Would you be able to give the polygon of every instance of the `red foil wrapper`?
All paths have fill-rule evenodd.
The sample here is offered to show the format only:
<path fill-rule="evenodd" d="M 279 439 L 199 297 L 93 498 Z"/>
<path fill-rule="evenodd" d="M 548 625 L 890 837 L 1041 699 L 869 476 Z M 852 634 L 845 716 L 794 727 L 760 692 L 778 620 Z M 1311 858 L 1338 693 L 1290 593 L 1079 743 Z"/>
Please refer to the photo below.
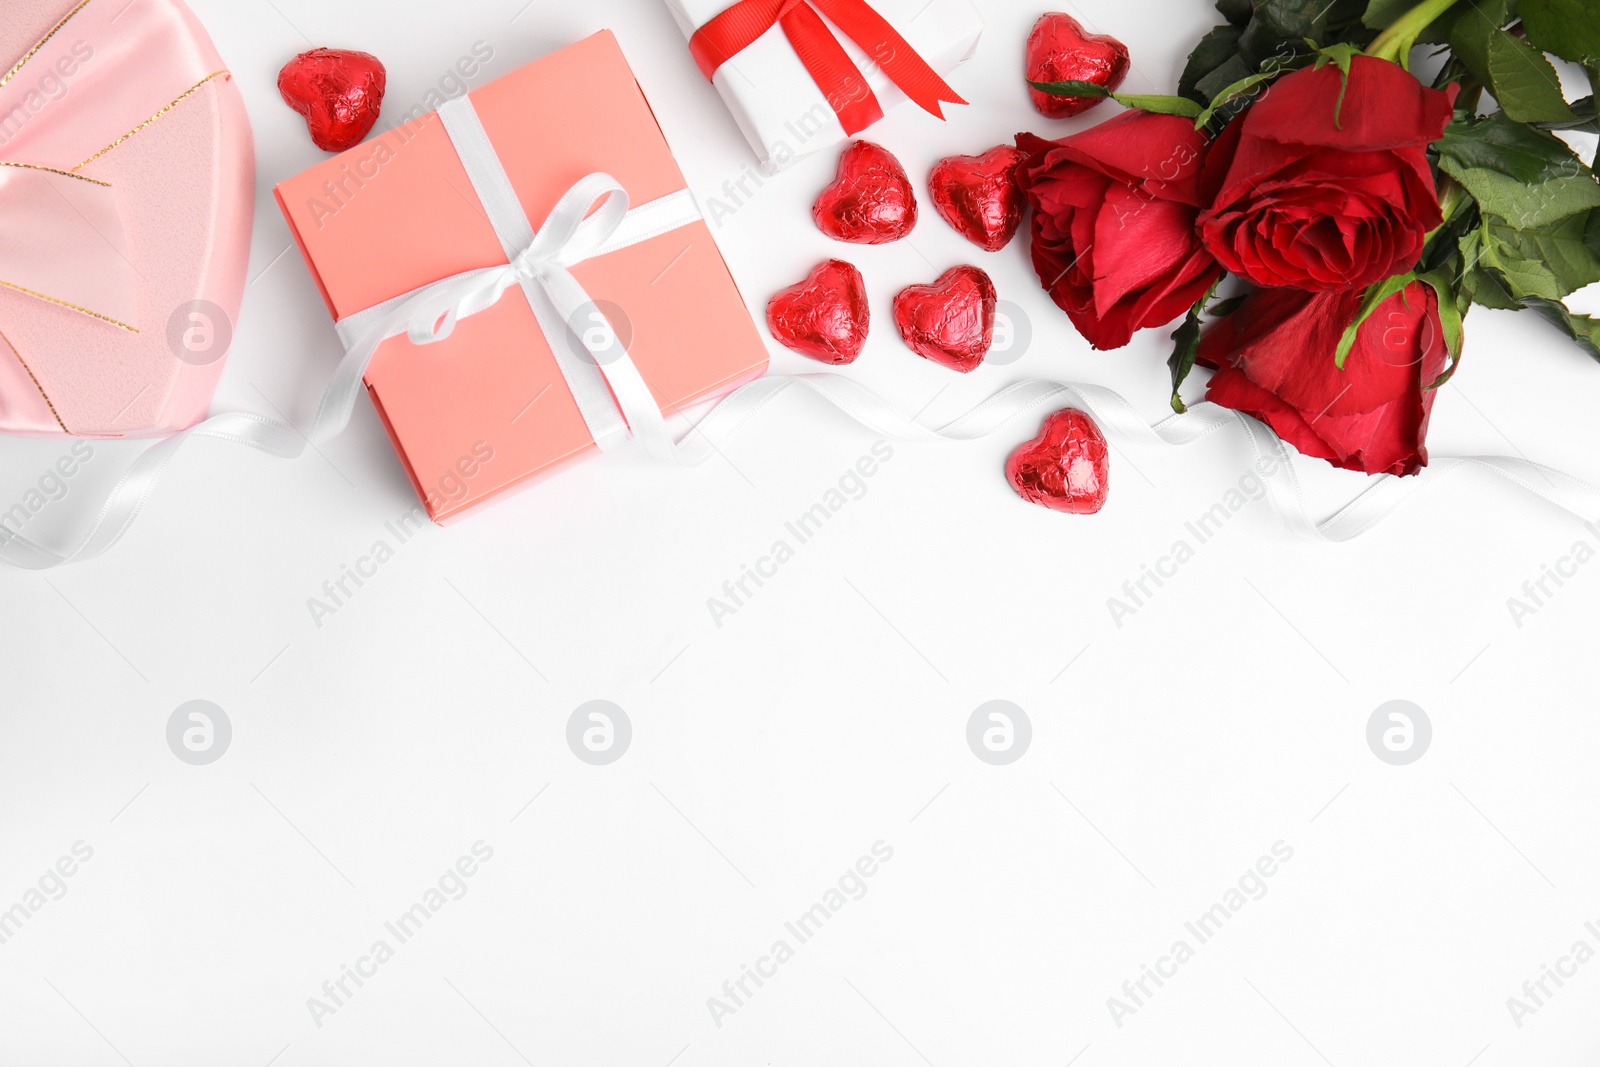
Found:
<path fill-rule="evenodd" d="M 930 193 L 935 209 L 957 232 L 986 251 L 995 252 L 1006 246 L 1016 234 L 1022 218 L 1025 199 L 1017 180 L 1017 170 L 1026 155 L 1015 147 L 1003 144 L 977 156 L 958 155 L 941 159 L 932 170 L 929 181 Z"/>
<path fill-rule="evenodd" d="M 989 276 L 979 268 L 965 265 L 950 269 L 933 284 L 910 286 L 896 296 L 893 307 L 896 323 L 905 342 L 916 354 L 962 373 L 968 373 L 981 365 L 993 342 L 997 293 Z"/>
<path fill-rule="evenodd" d="M 1054 413 L 1047 419 L 1039 436 L 1020 447 L 1009 457 L 1006 467 L 1007 477 L 1015 491 L 1026 501 L 1069 514 L 1095 514 L 1103 508 L 1108 494 L 1109 452 L 1106 438 L 1091 417 L 1081 410 L 1069 408 Z"/>
<path fill-rule="evenodd" d="M 837 366 L 852 363 L 861 353 L 866 343 L 870 322 L 870 311 L 863 276 L 852 264 L 831 258 L 814 268 L 805 280 L 775 295 L 769 302 L 767 310 L 768 326 L 774 338 L 787 347 L 825 363 Z"/>
<path fill-rule="evenodd" d="M 1113 36 L 1087 33 L 1076 19 L 1064 13 L 1050 12 L 1040 17 L 1029 35 L 1025 58 L 1026 77 L 1030 82 L 1085 81 L 1115 91 L 1127 77 L 1131 63 L 1128 48 Z M 1103 97 L 1063 97 L 1044 93 L 1029 86 L 1029 93 L 1035 108 L 1047 117 L 1065 118 L 1081 114 L 1102 101 Z"/>
<path fill-rule="evenodd" d="M 881 244 L 901 239 L 911 232 L 917 222 L 917 207 L 914 190 L 906 171 L 894 155 L 878 145 L 865 141 L 855 141 L 841 155 L 835 179 L 819 196 L 813 205 L 813 216 L 821 231 L 836 240 L 866 244 Z"/>
<path fill-rule="evenodd" d="M 282 68 L 278 80 L 279 93 L 288 105 L 306 118 L 312 141 L 321 149 L 331 152 L 345 151 L 361 143 L 376 124 L 386 88 L 386 70 L 376 57 L 363 52 L 318 48 L 297 56 Z"/>

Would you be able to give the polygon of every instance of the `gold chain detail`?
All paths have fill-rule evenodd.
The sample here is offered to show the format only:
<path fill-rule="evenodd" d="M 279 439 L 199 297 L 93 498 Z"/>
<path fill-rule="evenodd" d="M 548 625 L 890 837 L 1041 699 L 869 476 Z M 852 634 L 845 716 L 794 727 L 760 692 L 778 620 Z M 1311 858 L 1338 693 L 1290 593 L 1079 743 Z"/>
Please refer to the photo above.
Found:
<path fill-rule="evenodd" d="M 47 166 L 25 163 L 0 161 L 0 166 L 20 168 L 41 171 L 65 177 L 72 178 L 109 188 L 112 187 L 111 183 L 79 174 Z"/>
<path fill-rule="evenodd" d="M 66 426 L 43 387 L 32 370 L 11 341 L 4 333 L 0 331 L 0 337 L 24 369 L 44 400 L 52 415 L 64 433 L 71 435 L 71 431 Z"/>
<path fill-rule="evenodd" d="M 79 179 L 110 188 L 110 183 L 76 173 L 121 145 L 160 119 L 211 81 L 219 77 L 232 77 L 228 70 L 219 70 L 208 75 L 149 118 L 69 171 L 33 164 L 0 162 L 0 166 L 9 166 L 38 170 Z M 0 280 L 0 286 L 86 315 L 132 333 L 140 332 L 135 327 L 94 311 L 24 287 Z M 4 87 L 67 23 L 92 0 L 81 0 L 0 79 L 0 88 Z M 54 406 L 13 344 L 0 333 L 2 338 L 27 371 L 54 414 Z M 64 432 L 68 432 L 60 417 L 56 417 Z"/>
<path fill-rule="evenodd" d="M 42 49 L 64 25 L 88 4 L 91 0 L 83 0 L 74 9 L 65 16 L 16 63 L 0 80 L 0 88 L 4 87 L 18 71 Z"/>
<path fill-rule="evenodd" d="M 128 140 L 163 117 L 174 108 L 214 79 L 221 77 L 231 77 L 229 70 L 219 70 L 208 75 L 159 111 L 121 137 L 73 168 L 75 173 L 115 149 Z"/>
<path fill-rule="evenodd" d="M 0 280 L 0 286 L 76 311 L 112 325 L 131 333 L 140 333 L 137 328 L 110 317 L 91 310 L 30 289 Z"/>

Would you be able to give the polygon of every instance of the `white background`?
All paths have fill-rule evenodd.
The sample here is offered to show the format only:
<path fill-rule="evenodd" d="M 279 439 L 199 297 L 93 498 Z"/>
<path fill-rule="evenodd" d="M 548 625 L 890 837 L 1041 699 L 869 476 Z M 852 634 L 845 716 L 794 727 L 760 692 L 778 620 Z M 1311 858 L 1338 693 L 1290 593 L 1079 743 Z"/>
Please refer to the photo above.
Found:
<path fill-rule="evenodd" d="M 702 470 L 666 471 L 629 456 L 587 463 L 449 529 L 425 529 L 319 629 L 306 604 L 413 504 L 408 483 L 365 402 L 344 437 L 294 463 L 204 441 L 185 450 L 131 535 L 108 558 L 45 576 L 0 573 L 7 622 L 0 727 L 0 910 L 17 902 L 79 840 L 94 854 L 0 951 L 0 1065 L 602 1064 L 1223 1064 L 1579 1065 L 1600 1058 L 1600 962 L 1591 963 L 1518 1028 L 1505 1003 L 1600 920 L 1593 648 L 1600 567 L 1585 569 L 1519 629 L 1505 602 L 1587 533 L 1571 517 L 1505 484 L 1460 474 L 1431 485 L 1359 542 L 1333 547 L 1290 539 L 1265 504 L 1251 504 L 1120 629 L 1105 603 L 1246 472 L 1248 446 L 1230 433 L 1186 449 L 1131 446 L 1114 455 L 1112 500 L 1097 518 L 1068 517 L 1020 503 L 1002 478 L 1004 456 L 1035 427 L 965 446 L 900 445 L 867 488 L 720 629 L 705 606 L 872 447 L 872 438 L 816 402 L 787 398 Z M 217 407 L 307 420 L 339 350 L 269 190 L 320 157 L 273 87 L 279 65 L 311 44 L 360 47 L 388 63 L 391 106 L 408 109 L 481 39 L 496 52 L 480 83 L 599 28 L 615 28 L 696 192 L 710 196 L 751 157 L 663 7 L 651 0 L 194 0 L 247 99 L 261 155 L 251 282 Z M 814 230 L 808 206 L 834 166 L 829 152 L 766 184 L 717 234 L 751 307 L 841 250 L 866 273 L 877 323 L 867 353 L 848 373 L 932 420 L 953 416 L 1011 380 L 1044 376 L 1113 386 L 1154 421 L 1165 413 L 1165 330 L 1112 354 L 1093 353 L 1037 288 L 1021 240 L 995 256 L 975 251 L 929 212 L 908 242 L 843 249 Z M 1434 455 L 1517 454 L 1600 479 L 1599 368 L 1538 319 L 1474 311 L 1462 372 L 1437 400 Z M 946 125 L 904 108 L 871 132 L 920 179 L 940 155 L 984 150 L 1024 128 L 1055 136 L 1087 124 L 1044 121 L 1027 105 L 1019 61 L 1036 6 L 987 0 L 984 45 L 952 82 L 972 103 Z M 905 351 L 889 323 L 892 293 L 972 260 L 1031 318 L 1032 345 L 1020 361 L 960 378 Z M 1067 9 L 1133 48 L 1132 91 L 1172 91 L 1184 54 L 1216 18 L 1200 0 L 1081 0 Z M 880 839 L 895 857 L 736 1014 L 714 1024 L 707 1004 Z M 1142 1008 L 1116 1026 L 1106 1005 L 1281 839 L 1295 857 Z M 481 839 L 494 858 L 320 1028 L 306 1004 Z M 1368 750 L 1365 725 L 1376 706 L 1403 697 L 1427 710 L 1435 737 L 1420 762 L 1394 768 Z M 1032 718 L 1033 745 L 1016 764 L 987 766 L 966 746 L 967 717 L 995 697 L 1017 702 Z M 168 716 L 191 699 L 214 700 L 232 720 L 232 747 L 212 766 L 187 766 L 166 745 Z M 569 714 L 597 697 L 627 709 L 633 746 L 609 767 L 580 763 L 564 740 Z M 28 533 L 57 543 L 141 446 L 96 442 L 93 462 Z M 18 499 L 66 448 L 12 439 L 0 443 L 0 504 Z M 1302 462 L 1325 510 L 1356 494 L 1364 479 Z M 816 368 L 773 344 L 775 372 Z"/>

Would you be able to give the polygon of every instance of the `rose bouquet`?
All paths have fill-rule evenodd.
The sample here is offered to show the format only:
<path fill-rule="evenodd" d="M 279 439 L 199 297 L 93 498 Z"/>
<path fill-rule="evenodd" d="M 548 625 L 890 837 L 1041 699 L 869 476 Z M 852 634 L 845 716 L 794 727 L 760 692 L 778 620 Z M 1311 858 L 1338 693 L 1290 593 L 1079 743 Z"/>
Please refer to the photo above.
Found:
<path fill-rule="evenodd" d="M 1600 360 L 1600 321 L 1569 311 L 1564 298 L 1600 279 L 1600 183 L 1562 135 L 1600 132 L 1593 94 L 1569 103 L 1557 65 L 1600 85 L 1600 4 L 1586 0 L 1216 0 L 1224 19 L 1192 52 L 1175 96 L 1126 95 L 1086 81 L 1032 82 L 1034 89 L 1061 97 L 1114 97 L 1130 110 L 1087 131 L 1054 141 L 1020 133 L 1020 180 L 1033 209 L 1031 257 L 1045 289 L 1096 349 L 1121 348 L 1136 331 L 1182 319 L 1171 358 L 1173 407 L 1184 411 L 1178 388 L 1196 363 L 1213 368 L 1206 399 L 1256 417 L 1304 454 L 1367 473 L 1413 474 L 1427 463 L 1425 436 L 1435 391 L 1449 379 L 1461 356 L 1464 317 L 1471 305 L 1538 311 Z M 1247 294 L 1218 301 L 1219 288 L 1230 275 L 1248 284 Z"/>

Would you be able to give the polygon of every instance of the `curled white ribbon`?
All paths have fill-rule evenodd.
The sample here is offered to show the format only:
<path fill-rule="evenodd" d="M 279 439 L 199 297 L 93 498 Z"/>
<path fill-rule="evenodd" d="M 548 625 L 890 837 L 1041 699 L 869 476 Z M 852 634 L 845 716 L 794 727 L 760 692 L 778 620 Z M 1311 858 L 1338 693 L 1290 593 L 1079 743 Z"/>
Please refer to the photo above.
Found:
<path fill-rule="evenodd" d="M 319 405 L 309 434 L 251 413 L 222 413 L 144 451 L 120 480 L 75 549 L 55 553 L 0 527 L 0 563 L 38 571 L 90 559 L 112 548 L 130 527 L 180 447 L 193 437 L 227 440 L 284 458 L 298 457 L 310 442 L 326 441 L 347 427 L 369 363 L 383 342 L 403 334 L 420 346 L 445 339 L 461 319 L 483 312 L 518 287 L 528 301 L 598 447 L 609 452 L 636 438 L 658 460 L 691 467 L 715 452 L 713 440 L 734 434 L 784 393 L 796 389 L 812 393 L 880 435 L 911 441 L 969 441 L 988 436 L 1023 415 L 1071 405 L 1089 411 L 1111 438 L 1186 446 L 1230 425 L 1243 427 L 1258 458 L 1274 457 L 1273 474 L 1265 479 L 1273 509 L 1294 534 L 1329 541 L 1347 541 L 1376 525 L 1404 498 L 1460 468 L 1484 469 L 1587 520 L 1600 515 L 1600 488 L 1551 468 L 1506 456 L 1442 459 L 1416 478 L 1374 477 L 1360 495 L 1333 516 L 1320 521 L 1311 519 L 1286 445 L 1255 419 L 1211 404 L 1199 404 L 1152 427 L 1119 394 L 1098 386 L 1032 380 L 1015 383 L 941 428 L 928 427 L 900 413 L 887 400 L 849 378 L 827 373 L 762 378 L 729 394 L 680 442 L 674 442 L 655 398 L 627 353 L 615 344 L 595 344 L 568 324 L 600 313 L 569 270 L 574 265 L 686 225 L 701 216 L 687 189 L 633 209 L 625 190 L 607 174 L 592 174 L 575 183 L 536 232 L 530 224 L 468 98 L 448 102 L 439 113 L 507 255 L 507 263 L 444 279 L 340 321 L 336 326 L 347 349 Z M 575 334 L 589 358 L 568 345 Z"/>
<path fill-rule="evenodd" d="M 837 373 L 763 377 L 725 397 L 672 451 L 677 464 L 698 465 L 716 451 L 715 439 L 727 440 L 786 392 L 798 390 L 814 394 L 876 434 L 911 441 L 970 441 L 989 436 L 1022 416 L 1071 405 L 1089 412 L 1113 440 L 1184 446 L 1233 425 L 1245 429 L 1257 458 L 1274 457 L 1266 483 L 1273 508 L 1285 528 L 1297 535 L 1330 542 L 1348 541 L 1374 527 L 1400 503 L 1435 485 L 1454 470 L 1483 469 L 1587 521 L 1600 515 L 1600 488 L 1550 467 L 1503 456 L 1445 458 L 1415 477 L 1375 476 L 1358 496 L 1329 519 L 1311 519 L 1287 446 L 1262 424 L 1236 412 L 1203 402 L 1152 427 L 1143 421 L 1129 403 L 1116 392 L 1094 385 L 1025 380 L 1004 389 L 939 429 L 923 425 L 899 412 L 884 397 Z M 18 536 L 0 539 L 0 560 L 25 569 L 44 569 L 91 558 L 111 548 L 124 534 L 153 491 L 162 471 L 189 436 L 227 439 L 278 456 L 298 456 L 305 444 L 293 429 L 253 414 L 232 413 L 214 417 L 157 445 L 141 455 L 116 486 L 80 546 L 65 556 L 50 552 Z"/>
<path fill-rule="evenodd" d="M 959 442 L 985 438 L 1025 415 L 1073 406 L 1090 413 L 1111 440 L 1180 446 L 1190 445 L 1230 426 L 1244 430 L 1257 460 L 1269 459 L 1268 498 L 1283 527 L 1297 536 L 1328 542 L 1346 542 L 1372 529 L 1401 503 L 1457 471 L 1475 469 L 1489 472 L 1587 522 L 1600 517 L 1600 487 L 1556 469 L 1526 460 L 1499 456 L 1441 457 L 1416 476 L 1370 475 L 1364 489 L 1344 507 L 1325 519 L 1313 520 L 1293 464 L 1291 449 L 1265 425 L 1242 413 L 1207 402 L 1195 404 L 1187 411 L 1150 426 L 1121 394 L 1101 386 L 1027 379 L 1002 389 L 961 416 L 937 429 L 904 416 L 882 397 L 849 378 L 832 373 L 765 377 L 736 390 L 705 416 L 679 447 L 681 463 L 699 464 L 715 450 L 707 436 L 727 438 L 785 392 L 797 388 L 819 396 L 853 420 L 883 436 L 901 440 Z"/>

